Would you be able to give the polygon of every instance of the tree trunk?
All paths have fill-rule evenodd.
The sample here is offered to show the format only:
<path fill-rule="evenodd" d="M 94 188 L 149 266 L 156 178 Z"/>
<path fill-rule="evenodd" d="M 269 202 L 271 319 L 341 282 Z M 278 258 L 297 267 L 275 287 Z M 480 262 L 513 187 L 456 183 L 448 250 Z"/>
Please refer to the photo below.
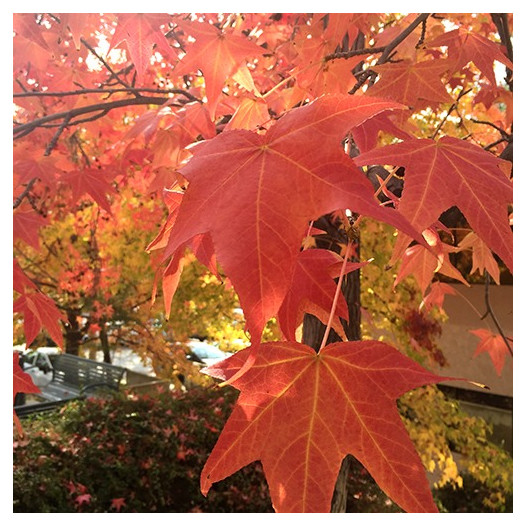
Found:
<path fill-rule="evenodd" d="M 349 322 L 341 319 L 344 330 L 349 341 L 361 340 L 361 330 L 360 325 L 361 321 L 360 284 L 360 272 L 352 272 L 344 276 L 342 284 L 342 292 L 346 300 L 348 306 Z M 331 508 L 331 513 L 345 513 L 347 500 L 347 482 L 350 464 L 350 458 L 348 455 L 343 461 L 336 483 Z M 316 350 L 319 350 L 325 330 L 325 326 L 314 316 L 306 314 L 304 318 L 303 327 L 303 335 L 302 342 L 310 346 Z M 341 338 L 331 329 L 327 343 L 331 343 L 341 341 Z M 357 246 L 355 254 L 359 255 L 359 249 Z M 329 243 L 329 245 L 322 248 L 328 248 L 333 244 Z"/>
<path fill-rule="evenodd" d="M 65 335 L 65 352 L 73 355 L 78 356 L 80 347 L 82 339 L 82 334 L 77 318 L 78 312 L 72 309 L 67 311 L 67 322 L 65 325 L 66 332 Z"/>
<path fill-rule="evenodd" d="M 111 364 L 111 358 L 109 342 L 107 333 L 106 328 L 106 322 L 102 320 L 99 336 L 101 344 L 101 348 L 103 352 L 103 361 L 106 363 Z"/>

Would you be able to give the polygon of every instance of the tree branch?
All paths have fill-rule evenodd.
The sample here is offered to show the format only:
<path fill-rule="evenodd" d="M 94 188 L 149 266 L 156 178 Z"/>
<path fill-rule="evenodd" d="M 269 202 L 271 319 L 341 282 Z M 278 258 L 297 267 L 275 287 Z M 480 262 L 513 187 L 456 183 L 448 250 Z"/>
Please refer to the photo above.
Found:
<path fill-rule="evenodd" d="M 21 93 L 12 94 L 14 98 L 43 97 L 47 97 L 54 96 L 58 97 L 75 96 L 89 94 L 105 94 L 112 95 L 118 93 L 130 93 L 141 92 L 159 94 L 177 94 L 185 96 L 189 100 L 197 102 L 202 102 L 201 100 L 185 90 L 177 88 L 170 89 L 150 88 L 90 88 L 92 89 L 84 88 L 83 89 L 60 92 L 52 91 L 25 91 Z"/>
<path fill-rule="evenodd" d="M 23 124 L 13 127 L 13 133 L 17 136 L 13 137 L 16 139 L 28 134 L 40 126 L 54 121 L 67 119 L 69 121 L 78 116 L 96 112 L 102 112 L 105 114 L 113 109 L 129 106 L 138 105 L 161 105 L 170 100 L 169 98 L 159 97 L 147 97 L 139 96 L 132 99 L 124 99 L 108 102 L 95 104 L 83 107 L 77 108 L 67 111 L 45 116 Z M 79 124 L 80 120 L 71 124 Z"/>
<path fill-rule="evenodd" d="M 404 40 L 422 23 L 424 23 L 430 15 L 430 13 L 422 13 L 403 31 L 387 45 L 386 45 L 382 54 L 375 65 L 380 65 L 388 61 L 395 48 Z M 348 93 L 353 94 L 371 77 L 374 79 L 378 74 L 373 71 L 374 65 L 372 67 L 366 70 L 355 85 Z"/>
<path fill-rule="evenodd" d="M 21 204 L 23 200 L 29 193 L 36 182 L 38 178 L 34 177 L 28 182 L 26 187 L 22 193 L 14 200 L 13 205 L 13 209 L 16 209 Z"/>
<path fill-rule="evenodd" d="M 445 123 L 450 114 L 452 113 L 454 109 L 456 109 L 462 97 L 471 92 L 472 88 L 465 90 L 464 89 L 460 92 L 455 101 L 449 108 L 445 116 L 441 121 L 430 138 L 434 140 L 442 127 Z"/>
<path fill-rule="evenodd" d="M 377 47 L 365 48 L 360 49 L 337 52 L 327 55 L 324 58 L 325 61 L 342 58 L 344 59 L 351 58 L 355 56 L 367 55 L 384 52 L 386 46 Z"/>
<path fill-rule="evenodd" d="M 123 80 L 120 77 L 111 67 L 92 47 L 85 39 L 81 37 L 80 42 L 98 59 L 111 74 L 110 79 L 115 78 L 117 82 L 133 92 L 136 96 L 140 96 L 134 89 Z"/>
<path fill-rule="evenodd" d="M 491 17 L 496 27 L 499 34 L 500 39 L 502 43 L 506 48 L 507 55 L 510 61 L 513 62 L 513 47 L 509 30 L 508 17 L 507 13 L 492 13 Z M 508 68 L 506 68 L 506 81 L 509 87 L 511 92 L 513 92 L 513 88 L 512 71 Z"/>

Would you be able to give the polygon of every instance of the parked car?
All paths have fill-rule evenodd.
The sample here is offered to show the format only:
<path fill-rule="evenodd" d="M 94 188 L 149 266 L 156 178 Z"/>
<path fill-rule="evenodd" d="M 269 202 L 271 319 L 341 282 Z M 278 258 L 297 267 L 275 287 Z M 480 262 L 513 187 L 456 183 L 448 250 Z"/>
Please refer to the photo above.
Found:
<path fill-rule="evenodd" d="M 196 339 L 192 339 L 185 343 L 190 348 L 190 353 L 187 354 L 187 358 L 193 361 L 208 365 L 206 366 L 212 365 L 227 358 L 232 355 L 232 353 L 223 351 L 217 347 L 204 341 L 201 341 Z"/>

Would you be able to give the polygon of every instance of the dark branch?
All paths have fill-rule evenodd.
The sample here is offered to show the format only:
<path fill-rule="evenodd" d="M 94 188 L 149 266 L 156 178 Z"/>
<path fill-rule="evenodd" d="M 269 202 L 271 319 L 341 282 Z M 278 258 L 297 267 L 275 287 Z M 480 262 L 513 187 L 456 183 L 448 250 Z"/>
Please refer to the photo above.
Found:
<path fill-rule="evenodd" d="M 95 104 L 83 107 L 77 108 L 67 111 L 45 116 L 38 119 L 14 127 L 13 132 L 15 135 L 15 139 L 25 135 L 42 125 L 55 121 L 68 119 L 70 121 L 79 116 L 97 112 L 101 112 L 101 116 L 113 109 L 136 105 L 161 105 L 170 100 L 169 98 L 159 97 L 146 97 L 141 96 L 131 99 L 125 99 L 102 103 Z M 77 124 L 81 121 L 70 122 L 70 125 Z"/>
<path fill-rule="evenodd" d="M 13 205 L 13 209 L 16 209 L 22 202 L 25 197 L 29 195 L 29 193 L 34 185 L 38 179 L 39 178 L 35 177 L 28 182 L 26 187 L 22 193 L 14 200 Z"/>
<path fill-rule="evenodd" d="M 384 52 L 385 46 L 375 47 L 358 49 L 332 53 L 324 57 L 325 61 L 342 58 L 344 59 L 351 58 L 355 56 L 367 55 Z"/>
<path fill-rule="evenodd" d="M 141 92 L 159 94 L 177 94 L 185 96 L 189 100 L 198 102 L 202 102 L 201 100 L 185 90 L 176 88 L 170 89 L 144 88 L 117 88 L 113 89 L 103 88 L 95 88 L 91 89 L 82 89 L 62 92 L 40 91 L 26 91 L 22 93 L 17 93 L 13 94 L 13 98 L 42 97 L 46 97 L 53 96 L 58 97 L 75 96 L 89 94 L 105 94 L 112 95 L 118 93 L 130 93 Z"/>
<path fill-rule="evenodd" d="M 487 125 L 492 127 L 501 133 L 502 137 L 506 140 L 507 140 L 511 137 L 509 133 L 506 132 L 506 131 L 495 124 L 491 122 L 482 120 L 478 120 L 473 118 L 470 118 L 471 122 L 475 122 L 474 123 Z"/>
<path fill-rule="evenodd" d="M 55 133 L 47 147 L 43 155 L 45 156 L 49 156 L 54 147 L 55 147 L 60 136 L 66 127 L 67 127 L 70 120 L 69 116 L 66 116 Z"/>
<path fill-rule="evenodd" d="M 385 46 L 382 54 L 375 65 L 380 65 L 388 61 L 396 47 L 404 40 L 422 23 L 424 23 L 430 15 L 430 13 L 422 13 L 403 31 L 387 45 Z M 354 94 L 370 77 L 372 81 L 377 75 L 374 71 L 374 66 L 364 72 L 355 85 L 349 93 Z"/>
<path fill-rule="evenodd" d="M 110 80 L 114 77 L 118 83 L 122 85 L 126 88 L 132 90 L 137 96 L 141 96 L 126 83 L 111 67 L 92 47 L 85 39 L 81 37 L 80 41 L 104 66 L 111 74 Z"/>

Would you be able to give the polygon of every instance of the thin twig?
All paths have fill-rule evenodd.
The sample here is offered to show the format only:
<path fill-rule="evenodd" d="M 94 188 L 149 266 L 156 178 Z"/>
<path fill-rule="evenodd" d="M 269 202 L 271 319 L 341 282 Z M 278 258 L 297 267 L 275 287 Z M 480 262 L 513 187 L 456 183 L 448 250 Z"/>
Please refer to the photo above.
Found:
<path fill-rule="evenodd" d="M 491 143 L 483 148 L 483 149 L 487 151 L 494 147 L 503 142 L 507 142 L 507 139 L 503 138 L 501 138 Z"/>
<path fill-rule="evenodd" d="M 325 61 L 336 59 L 344 59 L 351 58 L 357 56 L 374 54 L 383 52 L 385 50 L 385 46 L 380 46 L 382 47 L 378 47 L 364 48 L 360 49 L 337 52 L 327 55 L 324 58 Z"/>
<path fill-rule="evenodd" d="M 489 292 L 490 278 L 489 274 L 487 270 L 485 270 L 485 299 L 486 313 L 481 317 L 481 321 L 489 314 L 493 321 L 499 333 L 503 339 L 509 352 L 511 356 L 513 356 L 513 352 L 508 340 L 496 316 L 493 311 L 490 301 Z"/>
<path fill-rule="evenodd" d="M 464 89 L 460 92 L 455 101 L 449 108 L 445 116 L 441 121 L 430 138 L 434 140 L 442 127 L 445 123 L 450 114 L 452 113 L 454 109 L 456 109 L 462 97 L 472 91 L 472 88 L 465 90 Z"/>
<path fill-rule="evenodd" d="M 501 133 L 502 137 L 507 140 L 510 138 L 510 133 L 509 135 L 506 131 L 495 124 L 491 122 L 483 120 L 479 120 L 474 118 L 470 118 L 469 120 L 474 123 L 487 125 L 492 127 Z"/>
<path fill-rule="evenodd" d="M 34 185 L 38 179 L 39 178 L 35 177 L 28 182 L 26 187 L 22 193 L 14 200 L 13 205 L 13 209 L 16 209 L 22 202 L 25 197 L 29 195 L 29 193 Z"/>
<path fill-rule="evenodd" d="M 386 46 L 382 54 L 375 65 L 377 66 L 387 62 L 390 58 L 395 48 L 404 40 L 422 23 L 430 16 L 430 13 L 422 13 L 403 31 Z M 350 94 L 354 94 L 370 77 L 372 81 L 378 75 L 374 71 L 374 65 L 362 74 L 363 75 L 349 92 Z"/>
<path fill-rule="evenodd" d="M 130 89 L 130 90 L 134 91 L 130 86 L 130 85 L 125 82 L 111 67 L 93 48 L 82 36 L 80 42 L 99 60 L 110 73 L 111 75 L 110 79 L 114 78 L 122 85 L 126 88 Z M 140 94 L 134 93 L 138 96 Z"/>
<path fill-rule="evenodd" d="M 337 285 L 336 291 L 334 296 L 332 305 L 329 317 L 319 351 L 324 348 L 328 340 L 329 335 L 337 306 L 340 293 L 347 263 L 347 261 L 351 253 L 351 249 L 352 243 L 350 239 L 347 243 L 345 254 L 344 254 L 342 266 L 338 280 Z"/>

